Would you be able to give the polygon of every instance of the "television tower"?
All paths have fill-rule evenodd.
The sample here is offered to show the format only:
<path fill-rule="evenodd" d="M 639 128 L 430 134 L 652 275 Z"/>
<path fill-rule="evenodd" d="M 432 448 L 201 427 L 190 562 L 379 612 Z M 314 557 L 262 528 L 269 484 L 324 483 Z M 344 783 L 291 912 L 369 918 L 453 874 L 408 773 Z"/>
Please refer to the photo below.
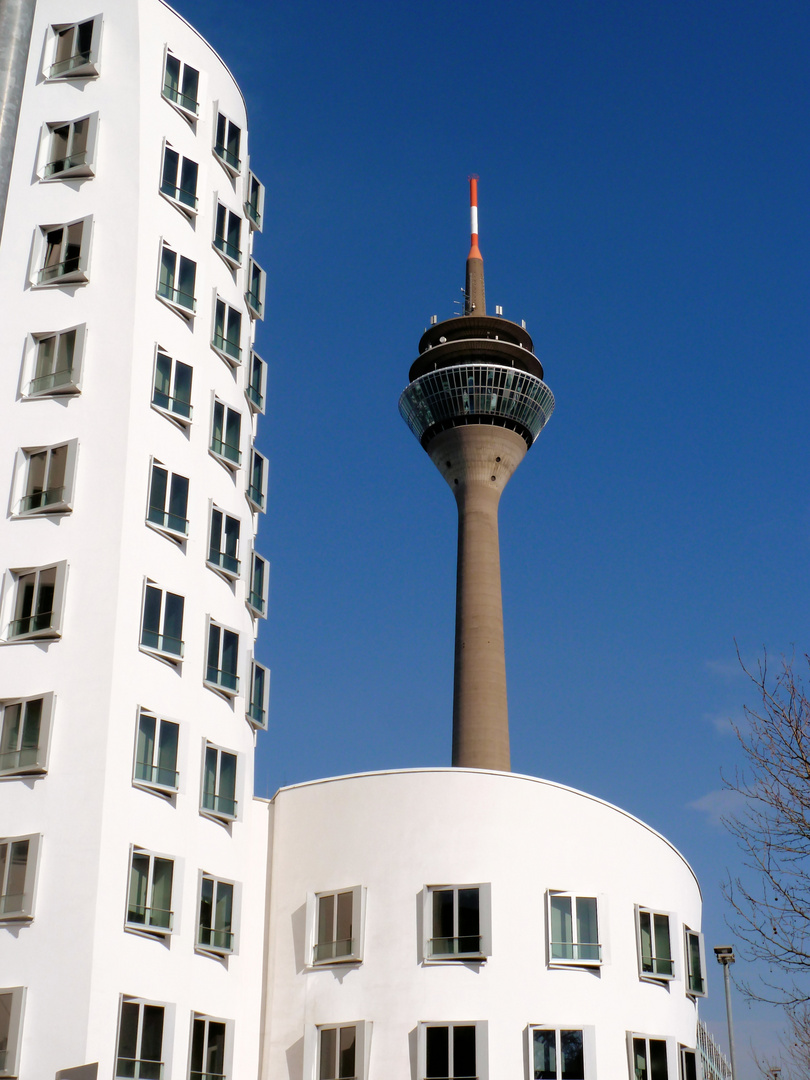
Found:
<path fill-rule="evenodd" d="M 503 489 L 553 412 L 555 398 L 543 379 L 543 367 L 534 354 L 532 340 L 524 327 L 503 318 L 499 307 L 494 318 L 486 315 L 483 261 L 478 245 L 477 177 L 470 178 L 471 246 L 467 260 L 464 314 L 430 326 L 419 341 L 419 355 L 410 368 L 409 383 L 399 399 L 399 411 L 453 491 L 459 514 L 452 759 L 453 766 L 510 771 L 510 759 L 498 531 L 498 505 Z"/>

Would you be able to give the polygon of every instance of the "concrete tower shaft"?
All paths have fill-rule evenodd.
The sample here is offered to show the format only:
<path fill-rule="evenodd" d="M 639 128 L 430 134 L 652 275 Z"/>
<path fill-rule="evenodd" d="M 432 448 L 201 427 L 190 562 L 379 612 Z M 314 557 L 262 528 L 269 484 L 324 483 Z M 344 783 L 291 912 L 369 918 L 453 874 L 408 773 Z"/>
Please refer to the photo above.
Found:
<path fill-rule="evenodd" d="M 453 491 L 459 513 L 452 765 L 509 771 L 510 759 L 497 510 L 502 490 L 552 413 L 554 400 L 526 329 L 499 317 L 486 317 L 483 262 L 478 245 L 477 177 L 471 182 L 471 247 L 466 266 L 465 315 L 431 326 L 422 336 L 419 356 L 410 369 L 410 383 L 400 397 L 399 410 Z"/>

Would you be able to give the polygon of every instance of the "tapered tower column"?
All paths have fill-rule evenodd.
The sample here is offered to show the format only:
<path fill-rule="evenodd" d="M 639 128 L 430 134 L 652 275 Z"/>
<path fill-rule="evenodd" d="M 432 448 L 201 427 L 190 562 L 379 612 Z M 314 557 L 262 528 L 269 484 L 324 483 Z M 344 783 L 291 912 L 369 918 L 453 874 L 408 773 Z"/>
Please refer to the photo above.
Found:
<path fill-rule="evenodd" d="M 498 530 L 498 505 L 503 489 L 553 410 L 554 398 L 543 380 L 543 368 L 532 352 L 532 341 L 524 328 L 501 318 L 486 317 L 483 262 L 478 245 L 477 178 L 471 179 L 471 248 L 467 261 L 465 315 L 431 326 L 420 341 L 420 355 L 410 369 L 410 383 L 400 398 L 401 413 L 453 491 L 459 513 L 452 765 L 509 771 L 510 759 Z"/>

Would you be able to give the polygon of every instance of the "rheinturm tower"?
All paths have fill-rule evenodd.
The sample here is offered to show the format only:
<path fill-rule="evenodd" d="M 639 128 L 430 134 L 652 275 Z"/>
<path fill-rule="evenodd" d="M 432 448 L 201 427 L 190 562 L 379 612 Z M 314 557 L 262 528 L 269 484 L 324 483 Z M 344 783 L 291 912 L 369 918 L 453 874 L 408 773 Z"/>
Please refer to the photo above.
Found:
<path fill-rule="evenodd" d="M 483 261 L 478 244 L 477 178 L 470 179 L 471 245 L 467 260 L 464 314 L 430 326 L 419 342 L 419 355 L 410 368 L 409 384 L 400 397 L 401 414 L 453 491 L 459 509 L 452 765 L 510 771 L 510 761 L 498 529 L 498 505 L 505 486 L 551 415 L 555 403 L 526 327 L 486 313 Z"/>

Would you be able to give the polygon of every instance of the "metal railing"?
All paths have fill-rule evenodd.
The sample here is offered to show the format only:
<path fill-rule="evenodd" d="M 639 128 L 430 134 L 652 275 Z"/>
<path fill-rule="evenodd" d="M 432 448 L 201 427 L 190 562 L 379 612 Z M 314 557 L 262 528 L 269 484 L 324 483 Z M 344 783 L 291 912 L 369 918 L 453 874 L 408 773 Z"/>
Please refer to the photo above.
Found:
<path fill-rule="evenodd" d="M 210 447 L 213 453 L 225 458 L 237 465 L 241 465 L 241 452 L 238 447 L 223 440 L 215 436 L 212 436 Z"/>
<path fill-rule="evenodd" d="M 213 343 L 214 347 L 223 352 L 237 361 L 241 359 L 242 350 L 238 343 L 233 341 L 219 333 L 215 332 L 213 338 Z"/>
<path fill-rule="evenodd" d="M 346 939 L 329 942 L 318 943 L 314 946 L 313 955 L 314 962 L 320 962 L 350 956 L 354 953 L 354 939 Z"/>
<path fill-rule="evenodd" d="M 142 927 L 166 930 L 172 930 L 173 912 L 169 910 L 146 907 L 141 905 L 134 905 L 130 904 L 127 913 L 127 922 L 132 925 Z"/>
<path fill-rule="evenodd" d="M 197 116 L 199 105 L 197 100 L 191 95 L 185 94 L 168 82 L 164 82 L 163 91 L 163 95 L 169 100 Z"/>
<path fill-rule="evenodd" d="M 246 393 L 248 399 L 257 409 L 261 410 L 263 407 L 264 398 L 260 390 L 255 387 L 251 384 L 247 384 Z"/>
<path fill-rule="evenodd" d="M 64 486 L 60 486 L 32 493 L 22 498 L 20 504 L 20 513 L 29 512 L 33 510 L 42 508 L 63 501 L 64 493 Z"/>
<path fill-rule="evenodd" d="M 142 630 L 141 645 L 152 650 L 172 656 L 177 656 L 182 658 L 184 650 L 184 642 L 180 639 L 176 637 L 145 629 Z"/>
<path fill-rule="evenodd" d="M 597 943 L 582 943 L 567 941 L 551 941 L 551 959 L 556 960 L 567 960 L 584 962 L 586 961 L 597 962 L 601 961 L 601 945 Z"/>
<path fill-rule="evenodd" d="M 237 800 L 230 798 L 221 796 L 213 792 L 204 790 L 202 797 L 202 808 L 214 814 L 231 818 L 235 818 L 237 810 Z"/>
<path fill-rule="evenodd" d="M 61 61 L 56 62 L 52 64 L 49 70 L 49 77 L 56 77 L 67 73 L 79 67 L 90 63 L 91 51 L 87 50 L 75 54 Z"/>
<path fill-rule="evenodd" d="M 48 281 L 57 280 L 81 269 L 81 256 L 72 256 L 60 262 L 43 267 L 38 271 L 37 278 L 37 284 L 42 284 Z"/>
<path fill-rule="evenodd" d="M 51 162 L 45 165 L 43 172 L 44 177 L 47 178 L 73 168 L 87 164 L 87 151 L 85 150 Z"/>
<path fill-rule="evenodd" d="M 646 974 L 650 974 L 668 977 L 674 975 L 674 963 L 672 959 L 668 957 L 658 957 L 647 955 L 642 955 L 642 971 Z"/>
<path fill-rule="evenodd" d="M 233 949 L 234 934 L 230 931 L 208 927 L 200 925 L 198 936 L 198 945 L 207 948 L 221 952 L 231 952 Z"/>
<path fill-rule="evenodd" d="M 116 1080 L 162 1080 L 163 1076 L 164 1062 L 130 1058 L 118 1056 L 116 1066 Z"/>
<path fill-rule="evenodd" d="M 9 638 L 14 638 L 36 633 L 52 629 L 53 615 L 53 611 L 34 614 L 12 621 L 9 626 L 8 635 Z"/>
<path fill-rule="evenodd" d="M 264 509 L 265 499 L 264 494 L 261 489 L 252 484 L 248 485 L 247 493 L 248 499 L 257 507 L 262 510 Z"/>
<path fill-rule="evenodd" d="M 151 763 L 136 761 L 135 768 L 135 780 L 177 791 L 179 773 L 175 771 L 156 766 Z"/>
<path fill-rule="evenodd" d="M 247 602 L 249 607 L 251 608 L 261 615 L 265 615 L 265 601 L 261 593 L 260 594 L 252 590 L 249 593 Z"/>
<path fill-rule="evenodd" d="M 248 305 L 258 318 L 262 318 L 263 306 L 259 294 L 251 291 L 246 294 Z"/>
<path fill-rule="evenodd" d="M 193 409 L 189 402 L 183 400 L 166 394 L 154 387 L 152 401 L 154 405 L 190 420 L 192 417 Z"/>
<path fill-rule="evenodd" d="M 430 952 L 432 956 L 446 956 L 481 955 L 481 935 L 464 935 L 455 937 L 434 937 L 430 939 Z"/>
<path fill-rule="evenodd" d="M 163 194 L 177 202 L 196 210 L 198 206 L 198 199 L 195 192 L 188 191 L 182 188 L 163 181 L 160 189 Z"/>
<path fill-rule="evenodd" d="M 206 681 L 219 687 L 237 693 L 239 685 L 239 677 L 234 673 L 208 665 L 206 671 Z"/>
<path fill-rule="evenodd" d="M 208 561 L 219 568 L 228 573 L 236 575 L 240 573 L 241 564 L 239 559 L 224 552 L 211 548 L 209 552 Z"/>
<path fill-rule="evenodd" d="M 36 377 L 29 384 L 28 391 L 29 395 L 57 388 L 62 386 L 73 385 L 73 372 L 71 368 L 59 369 L 49 374 Z"/>
<path fill-rule="evenodd" d="M 21 914 L 25 905 L 25 894 L 0 894 L 0 915 Z"/>
<path fill-rule="evenodd" d="M 259 229 L 261 229 L 261 215 L 258 208 L 258 205 L 249 201 L 245 203 L 245 209 L 248 219 Z"/>
<path fill-rule="evenodd" d="M 24 748 L 17 750 L 0 753 L 0 771 L 14 770 L 34 766 L 39 764 L 39 747 L 34 748 Z"/>
<path fill-rule="evenodd" d="M 162 281 L 158 285 L 158 295 L 163 298 L 176 305 L 184 308 L 192 312 L 196 312 L 196 301 L 194 296 L 178 288 L 175 288 Z"/>
<path fill-rule="evenodd" d="M 238 173 L 241 169 L 241 162 L 239 158 L 224 146 L 218 143 L 214 147 L 215 154 L 219 157 L 228 165 Z"/>
<path fill-rule="evenodd" d="M 162 507 L 152 506 L 150 505 L 147 517 L 150 522 L 168 530 L 187 536 L 188 532 L 188 519 L 179 515 L 164 511 Z"/>
<path fill-rule="evenodd" d="M 224 236 L 216 235 L 214 241 L 214 246 L 229 259 L 241 265 L 242 257 L 242 253 L 236 245 L 231 243 Z"/>
<path fill-rule="evenodd" d="M 266 711 L 259 703 L 251 702 L 248 708 L 248 718 L 263 728 L 266 724 Z"/>

